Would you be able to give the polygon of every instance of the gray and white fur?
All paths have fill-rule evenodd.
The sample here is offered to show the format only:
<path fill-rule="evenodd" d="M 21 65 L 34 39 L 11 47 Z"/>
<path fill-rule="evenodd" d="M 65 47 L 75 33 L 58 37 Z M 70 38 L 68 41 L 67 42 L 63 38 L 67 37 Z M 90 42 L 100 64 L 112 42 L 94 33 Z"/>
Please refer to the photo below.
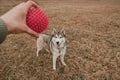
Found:
<path fill-rule="evenodd" d="M 47 35 L 49 34 L 39 34 L 39 37 L 37 39 L 37 57 L 39 55 L 39 51 L 44 48 L 48 51 L 48 46 L 51 52 L 52 52 L 53 58 L 53 69 L 56 70 L 56 61 L 59 56 L 60 56 L 60 59 L 63 65 L 66 66 L 66 63 L 64 62 L 64 58 L 66 51 L 66 40 L 65 31 L 63 28 L 62 30 L 57 32 L 55 29 L 54 29 L 52 33 L 53 34 Z"/>

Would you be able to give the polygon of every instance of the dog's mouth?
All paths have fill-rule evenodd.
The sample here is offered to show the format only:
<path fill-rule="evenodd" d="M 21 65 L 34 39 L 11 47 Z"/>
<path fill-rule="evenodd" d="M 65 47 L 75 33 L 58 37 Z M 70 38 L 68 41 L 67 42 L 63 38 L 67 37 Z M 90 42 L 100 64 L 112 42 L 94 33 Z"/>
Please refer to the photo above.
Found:
<path fill-rule="evenodd" d="M 57 47 L 60 47 L 60 44 L 57 44 Z"/>
<path fill-rule="evenodd" d="M 58 42 L 56 42 L 57 47 L 59 48 L 60 47 L 60 43 Z"/>

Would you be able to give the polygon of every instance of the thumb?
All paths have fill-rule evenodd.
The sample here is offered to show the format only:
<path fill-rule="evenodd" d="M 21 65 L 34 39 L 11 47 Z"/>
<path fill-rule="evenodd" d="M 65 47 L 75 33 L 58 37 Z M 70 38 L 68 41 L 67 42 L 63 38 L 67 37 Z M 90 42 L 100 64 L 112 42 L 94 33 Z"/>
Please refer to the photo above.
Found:
<path fill-rule="evenodd" d="M 29 0 L 25 3 L 26 7 L 27 10 L 32 7 L 38 7 L 37 3 L 36 3 L 31 0 Z"/>

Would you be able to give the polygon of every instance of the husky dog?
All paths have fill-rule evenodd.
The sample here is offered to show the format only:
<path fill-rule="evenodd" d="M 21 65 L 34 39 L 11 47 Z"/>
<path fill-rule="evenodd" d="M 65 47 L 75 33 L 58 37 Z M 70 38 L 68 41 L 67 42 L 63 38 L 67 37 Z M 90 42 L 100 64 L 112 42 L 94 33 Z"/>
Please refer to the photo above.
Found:
<path fill-rule="evenodd" d="M 66 40 L 65 35 L 65 31 L 63 28 L 62 30 L 57 32 L 54 28 L 52 34 L 48 35 L 49 34 L 39 34 L 39 36 L 37 40 L 37 57 L 39 53 L 39 52 L 42 48 L 46 48 L 48 52 L 47 45 L 52 53 L 53 57 L 53 69 L 56 70 L 56 61 L 59 55 L 61 60 L 61 61 L 64 66 L 66 66 L 65 62 L 64 61 L 64 56 L 66 52 Z"/>

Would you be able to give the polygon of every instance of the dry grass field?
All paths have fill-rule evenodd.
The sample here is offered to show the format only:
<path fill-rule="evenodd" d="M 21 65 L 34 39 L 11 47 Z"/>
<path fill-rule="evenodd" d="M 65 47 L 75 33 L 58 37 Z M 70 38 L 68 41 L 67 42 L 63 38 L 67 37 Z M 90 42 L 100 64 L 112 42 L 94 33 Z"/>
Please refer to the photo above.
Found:
<path fill-rule="evenodd" d="M 0 80 L 120 80 L 120 0 L 33 0 L 35 1 L 39 4 L 42 9 L 49 15 L 49 26 L 45 32 L 46 33 L 51 33 L 53 28 L 60 29 L 63 27 L 65 28 L 67 39 L 67 51 L 65 57 L 65 61 L 67 65 L 66 67 L 63 66 L 58 58 L 57 65 L 57 69 L 55 72 L 52 68 L 52 54 L 47 52 L 43 49 L 40 53 L 38 58 L 36 55 L 36 39 L 32 37 L 27 34 L 18 34 L 16 35 L 12 34 L 8 35 L 5 41 L 1 44 L 0 45 Z M 1 15 L 10 9 L 14 6 L 25 0 L 0 0 L 0 15 Z"/>

